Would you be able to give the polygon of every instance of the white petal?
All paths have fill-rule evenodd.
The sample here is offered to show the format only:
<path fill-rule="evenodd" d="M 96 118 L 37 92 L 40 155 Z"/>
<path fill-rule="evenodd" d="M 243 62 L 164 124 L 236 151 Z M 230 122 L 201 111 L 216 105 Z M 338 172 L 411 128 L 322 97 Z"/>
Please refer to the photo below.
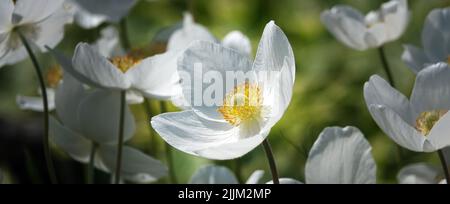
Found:
<path fill-rule="evenodd" d="M 264 94 L 264 104 L 271 106 L 272 124 L 276 123 L 282 116 L 287 107 L 288 106 L 292 96 L 292 90 L 295 79 L 295 60 L 291 46 L 287 38 L 281 29 L 272 21 L 266 25 L 259 44 L 252 70 L 258 71 L 258 81 L 263 84 Z M 261 74 L 267 74 L 261 81 Z"/>
<path fill-rule="evenodd" d="M 424 68 L 425 68 L 425 64 L 429 63 L 429 60 L 424 51 L 414 46 L 410 45 L 404 45 L 404 51 L 402 55 L 402 59 L 405 63 L 414 73 L 418 73 L 420 71 Z"/>
<path fill-rule="evenodd" d="M 62 7 L 55 12 L 44 20 L 36 24 L 38 33 L 38 39 L 34 40 L 35 44 L 39 46 L 40 50 L 44 52 L 46 51 L 45 46 L 52 48 L 56 47 L 63 38 L 64 36 L 64 26 L 69 23 L 72 23 L 73 19 L 73 15 L 67 10 Z"/>
<path fill-rule="evenodd" d="M 412 164 L 402 168 L 398 174 L 397 179 L 400 184 L 436 184 L 438 181 L 438 177 L 441 173 L 436 167 L 429 165 L 425 163 L 415 163 L 417 164 Z"/>
<path fill-rule="evenodd" d="M 104 88 L 99 83 L 81 74 L 76 70 L 73 68 L 71 59 L 65 56 L 64 54 L 57 50 L 46 47 L 49 51 L 50 53 L 57 61 L 61 66 L 63 68 L 64 72 L 68 73 L 79 81 L 89 86 L 100 88 Z"/>
<path fill-rule="evenodd" d="M 427 141 L 426 137 L 421 134 L 412 126 L 408 124 L 396 113 L 388 107 L 381 105 L 370 105 L 369 110 L 374 120 L 387 136 L 388 136 L 398 144 L 403 147 L 413 151 L 420 152 L 432 152 L 437 149 L 431 145 L 429 141 Z"/>
<path fill-rule="evenodd" d="M 160 135 L 165 141 L 174 147 L 186 153 L 210 159 L 223 160 L 237 158 L 249 152 L 261 143 L 267 135 L 267 133 L 263 135 L 256 135 L 252 137 L 243 139 L 239 139 L 239 130 L 227 124 L 219 124 L 206 120 L 202 120 L 191 110 L 181 112 L 161 114 L 152 118 L 152 126 Z"/>
<path fill-rule="evenodd" d="M 364 36 L 366 32 L 366 27 L 364 23 L 364 16 L 358 11 L 348 6 L 339 5 L 334 7 L 330 10 L 327 10 L 321 13 L 321 20 L 325 25 L 330 32 L 339 40 L 347 46 L 357 50 L 364 50 L 368 48 L 368 46 L 364 41 Z"/>
<path fill-rule="evenodd" d="M 306 183 L 310 184 L 319 183 L 344 184 L 372 184 L 376 183 L 376 169 L 375 162 L 371 154 L 371 146 L 360 131 L 354 127 L 347 127 L 343 128 L 335 127 L 331 127 L 324 130 L 314 144 L 309 154 L 305 169 L 305 173 Z"/>
<path fill-rule="evenodd" d="M 91 29 L 96 27 L 107 20 L 107 18 L 106 16 L 93 13 L 91 13 L 88 11 L 77 5 L 74 5 L 75 9 L 76 9 L 74 18 L 77 24 L 86 29 Z"/>
<path fill-rule="evenodd" d="M 8 30 L 11 25 L 12 15 L 14 9 L 14 5 L 13 1 L 9 0 L 5 1 L 1 1 L 0 4 L 0 33 L 2 33 L 7 30 Z"/>
<path fill-rule="evenodd" d="M 131 84 L 124 74 L 110 62 L 96 51 L 89 45 L 85 43 L 79 43 L 76 48 L 74 56 L 72 61 L 74 69 L 80 74 L 94 82 L 99 84 L 104 87 L 114 89 L 119 89 L 123 90 L 129 88 Z"/>
<path fill-rule="evenodd" d="M 185 12 L 183 20 L 183 27 L 173 33 L 168 42 L 167 50 L 171 51 L 175 51 L 177 50 L 181 51 L 187 48 L 189 44 L 197 40 L 207 41 L 214 42 L 218 42 L 215 38 L 206 28 L 201 25 L 194 23 L 193 20 L 192 15 Z"/>
<path fill-rule="evenodd" d="M 407 27 L 410 17 L 410 13 L 408 10 L 408 5 L 407 0 L 392 0 L 381 5 L 380 12 L 383 17 L 384 24 L 386 28 L 385 30 L 386 38 L 386 43 L 397 39 L 403 34 Z"/>
<path fill-rule="evenodd" d="M 257 170 L 253 172 L 249 177 L 246 182 L 246 184 L 259 184 L 259 182 L 263 176 L 264 175 L 264 171 L 262 170 Z"/>
<path fill-rule="evenodd" d="M 44 110 L 43 99 L 42 97 L 38 97 L 26 96 L 18 95 L 16 98 L 16 102 L 21 110 L 30 110 L 39 112 L 43 112 Z M 55 109 L 55 92 L 53 89 L 49 88 L 47 89 L 48 107 L 49 111 L 51 111 Z"/>
<path fill-rule="evenodd" d="M 160 161 L 153 158 L 147 155 L 136 149 L 124 146 L 122 150 L 122 155 L 121 176 L 126 180 L 137 183 L 147 183 L 155 181 L 160 178 L 167 175 L 168 170 Z M 106 145 L 101 145 L 99 149 L 99 153 L 102 160 L 110 172 L 114 172 L 116 168 L 117 150 L 116 146 Z"/>
<path fill-rule="evenodd" d="M 186 50 L 178 62 L 178 71 L 181 77 L 184 97 L 196 111 L 198 114 L 207 119 L 217 121 L 224 121 L 222 116 L 217 110 L 223 101 L 225 94 L 236 86 L 235 81 L 229 82 L 234 84 L 227 84 L 227 75 L 242 72 L 243 76 L 250 72 L 249 80 L 253 80 L 254 76 L 251 72 L 251 62 L 247 57 L 233 50 L 214 43 L 203 41 L 196 41 Z M 216 95 L 216 99 L 221 103 L 219 104 L 216 103 L 208 104 L 212 101 L 206 101 L 204 95 L 206 89 L 217 84 L 218 88 L 222 90 L 222 95 Z M 207 83 L 201 84 L 204 80 L 204 75 L 206 75 L 215 74 L 220 81 L 208 84 Z M 201 87 L 195 86 L 200 84 Z"/>
<path fill-rule="evenodd" d="M 450 145 L 450 138 L 448 134 L 450 131 L 450 112 L 448 112 L 443 116 L 436 122 L 431 130 L 427 136 L 428 141 L 437 149 L 441 149 L 445 147 Z"/>
<path fill-rule="evenodd" d="M 364 88 L 364 96 L 366 103 L 368 107 L 372 105 L 382 105 L 388 107 L 401 117 L 406 122 L 411 125 L 415 124 L 414 110 L 412 108 L 411 104 L 405 96 L 392 87 L 382 78 L 377 75 L 373 75 L 368 82 L 365 83 Z"/>
<path fill-rule="evenodd" d="M 217 166 L 211 165 L 209 166 L 205 166 L 197 170 L 194 174 L 190 179 L 189 184 L 238 184 L 238 180 L 237 179 L 231 171 L 227 168 L 222 166 Z"/>
<path fill-rule="evenodd" d="M 81 83 L 80 83 L 68 73 L 64 73 L 62 83 L 56 88 L 55 95 L 55 106 L 57 115 L 64 125 L 71 129 L 76 131 L 80 131 L 80 125 L 78 119 L 78 110 L 81 102 L 83 98 L 87 96 L 87 93 L 84 89 Z"/>
<path fill-rule="evenodd" d="M 177 91 L 179 81 L 179 77 L 177 73 L 176 66 L 176 56 L 177 56 L 175 52 L 166 52 L 166 53 L 153 56 L 147 58 L 143 60 L 138 64 L 131 68 L 125 74 L 131 82 L 131 86 L 136 89 L 142 92 L 146 95 L 154 96 L 154 98 L 163 99 L 167 99 L 175 95 Z"/>
<path fill-rule="evenodd" d="M 450 53 L 450 37 L 449 39 L 450 31 L 450 8 L 446 8 L 442 9 L 435 9 L 430 12 L 427 17 L 424 27 L 422 31 L 422 42 L 425 52 L 428 56 L 433 62 L 445 61 Z"/>
<path fill-rule="evenodd" d="M 0 67 L 2 67 L 4 65 L 12 65 L 17 63 L 27 58 L 28 56 L 28 54 L 24 46 L 20 46 L 20 47 L 14 50 L 7 48 L 4 54 L 5 55 L 0 56 Z M 0 49 L 4 49 L 2 48 L 0 47 Z"/>
<path fill-rule="evenodd" d="M 122 55 L 124 54 L 124 52 L 120 46 L 120 43 L 119 34 L 116 28 L 112 26 L 109 26 L 101 30 L 101 37 L 92 45 L 94 49 L 98 51 L 102 56 L 106 57 L 110 57 Z"/>
<path fill-rule="evenodd" d="M 48 17 L 62 7 L 64 0 L 21 0 L 16 2 L 14 10 L 13 19 L 14 23 L 18 23 L 22 24 L 33 23 L 39 22 Z"/>
<path fill-rule="evenodd" d="M 425 111 L 444 110 L 450 110 L 450 80 L 448 80 L 450 77 L 450 68 L 448 64 L 444 63 L 439 63 L 431 65 L 420 72 L 417 75 L 414 87 L 412 93 L 411 98 L 411 102 L 413 106 L 417 113 L 421 113 Z"/>
<path fill-rule="evenodd" d="M 126 98 L 127 104 L 140 104 L 144 101 L 144 97 L 138 92 L 133 90 L 129 90 L 127 91 L 126 92 Z"/>
<path fill-rule="evenodd" d="M 81 129 L 81 131 L 85 137 L 93 140 L 101 144 L 114 144 L 118 142 L 119 131 L 120 107 L 121 103 L 120 98 L 120 92 L 116 92 L 103 90 L 95 90 L 82 100 L 78 112 L 78 117 Z M 129 107 L 125 104 L 124 123 L 124 141 L 129 140 L 134 135 L 136 127 L 134 119 Z"/>
<path fill-rule="evenodd" d="M 249 38 L 239 31 L 231 31 L 226 35 L 222 41 L 222 44 L 226 47 L 234 49 L 247 56 L 250 57 L 252 49 L 251 44 Z"/>
<path fill-rule="evenodd" d="M 100 14 L 106 16 L 108 19 L 108 21 L 115 22 L 119 22 L 123 17 L 127 15 L 130 10 L 137 2 L 137 0 L 94 0 L 96 1 L 88 0 L 77 0 L 78 5 L 88 12 L 96 14 Z"/>
<path fill-rule="evenodd" d="M 52 140 L 57 146 L 61 148 L 66 152 L 73 158 L 78 161 L 83 163 L 87 163 L 90 158 L 90 153 L 92 146 L 92 142 L 85 138 L 81 136 L 77 133 L 63 125 L 58 122 L 54 117 L 50 117 L 50 122 L 49 126 L 50 128 L 50 133 Z"/>
<path fill-rule="evenodd" d="M 280 185 L 281 184 L 303 184 L 303 183 L 297 180 L 290 178 L 279 178 Z M 265 184 L 273 184 L 273 180 L 270 181 Z"/>

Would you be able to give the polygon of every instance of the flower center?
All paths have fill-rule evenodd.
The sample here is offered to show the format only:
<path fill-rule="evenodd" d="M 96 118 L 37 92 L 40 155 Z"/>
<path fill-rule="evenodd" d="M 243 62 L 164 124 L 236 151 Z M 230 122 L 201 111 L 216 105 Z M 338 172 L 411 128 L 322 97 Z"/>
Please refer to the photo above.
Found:
<path fill-rule="evenodd" d="M 440 118 L 448 112 L 447 110 L 436 110 L 434 111 L 430 111 L 424 112 L 419 115 L 416 120 L 416 130 L 417 130 L 423 134 L 424 136 L 428 136 L 428 135 L 433 127 Z"/>
<path fill-rule="evenodd" d="M 60 66 L 58 65 L 54 65 L 47 71 L 46 75 L 46 79 L 49 87 L 55 88 L 59 83 L 62 78 L 63 74 L 63 72 Z"/>
<path fill-rule="evenodd" d="M 131 55 L 127 55 L 125 56 L 120 56 L 114 57 L 111 59 L 110 60 L 116 67 L 124 73 L 126 72 L 135 65 L 139 63 L 140 61 L 140 59 Z"/>
<path fill-rule="evenodd" d="M 450 64 L 450 55 L 448 55 L 447 58 L 447 63 Z"/>
<path fill-rule="evenodd" d="M 263 98 L 259 86 L 255 84 L 251 84 L 247 82 L 246 83 L 236 86 L 233 90 L 226 94 L 222 107 L 218 108 L 218 111 L 222 114 L 224 119 L 232 125 L 239 126 L 241 123 L 262 118 L 263 110 Z"/>

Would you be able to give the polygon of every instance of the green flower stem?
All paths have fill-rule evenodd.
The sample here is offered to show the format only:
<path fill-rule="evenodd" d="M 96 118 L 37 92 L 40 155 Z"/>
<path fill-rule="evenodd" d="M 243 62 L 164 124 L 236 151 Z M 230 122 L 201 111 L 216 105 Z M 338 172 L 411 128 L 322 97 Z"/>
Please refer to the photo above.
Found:
<path fill-rule="evenodd" d="M 90 158 L 88 166 L 87 177 L 87 183 L 90 184 L 94 184 L 95 168 L 94 169 L 95 158 L 95 154 L 97 150 L 98 145 L 97 144 L 93 142 L 92 145 L 90 154 Z"/>
<path fill-rule="evenodd" d="M 268 161 L 272 176 L 273 183 L 275 184 L 279 184 L 279 179 L 277 170 L 275 161 L 273 156 L 273 152 L 272 151 L 271 146 L 267 138 L 263 141 L 264 152 L 265 151 Z"/>
<path fill-rule="evenodd" d="M 388 78 L 388 80 L 391 86 L 395 88 L 395 84 L 390 67 L 387 60 L 384 50 L 383 46 L 380 46 L 378 49 L 379 54 L 383 67 L 384 70 Z"/>
<path fill-rule="evenodd" d="M 19 30 L 16 30 L 22 42 L 25 47 L 34 66 L 39 82 L 43 100 L 44 110 L 44 129 L 43 142 L 44 154 L 49 175 L 51 183 L 56 185 L 57 179 L 54 167 L 51 156 L 50 148 L 49 143 L 49 117 L 48 98 L 42 70 L 26 38 L 21 34 Z"/>
<path fill-rule="evenodd" d="M 125 17 L 120 21 L 119 25 L 120 29 L 120 37 L 123 49 L 126 49 L 124 50 L 129 51 L 131 47 L 131 43 L 130 43 L 128 34 L 127 29 L 127 22 Z"/>
<path fill-rule="evenodd" d="M 116 164 L 116 170 L 115 172 L 114 183 L 119 185 L 121 173 L 122 157 L 122 151 L 124 136 L 124 124 L 126 99 L 126 91 L 122 90 L 120 94 L 120 116 L 118 138 L 118 142 Z"/>
<path fill-rule="evenodd" d="M 447 184 L 450 184 L 450 173 L 448 167 L 448 165 L 445 159 L 445 157 L 442 151 L 443 150 L 438 150 L 437 152 L 442 165 L 446 181 Z"/>
<path fill-rule="evenodd" d="M 173 160 L 172 153 L 170 145 L 166 142 L 165 143 L 165 151 L 167 163 L 169 170 L 170 182 L 174 184 L 178 183 L 177 182 L 177 179 L 175 173 L 173 164 Z M 161 113 L 163 113 L 167 112 L 167 108 L 165 103 L 164 101 L 160 101 L 160 109 Z"/>

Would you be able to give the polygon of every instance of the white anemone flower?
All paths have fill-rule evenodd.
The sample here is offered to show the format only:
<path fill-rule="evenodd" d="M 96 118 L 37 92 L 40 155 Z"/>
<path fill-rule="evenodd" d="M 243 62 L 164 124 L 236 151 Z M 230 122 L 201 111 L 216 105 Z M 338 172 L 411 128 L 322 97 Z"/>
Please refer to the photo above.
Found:
<path fill-rule="evenodd" d="M 117 23 L 123 18 L 124 18 L 137 2 L 137 0 L 74 0 L 70 0 L 69 2 L 73 13 L 75 22 L 83 28 L 88 29 L 94 28 L 105 22 Z"/>
<path fill-rule="evenodd" d="M 427 17 L 422 31 L 421 42 L 422 40 L 423 49 L 418 48 L 412 45 L 405 45 L 404 48 L 405 49 L 402 56 L 403 61 L 413 70 L 413 72 L 417 73 L 429 65 L 440 62 L 445 62 L 450 65 L 450 7 L 442 9 L 435 9 L 430 12 Z"/>
<path fill-rule="evenodd" d="M 202 167 L 196 171 L 190 179 L 189 184 L 239 184 L 238 180 L 232 171 L 227 168 L 222 166 L 210 165 Z M 245 183 L 248 184 L 258 184 L 264 173 L 264 171 L 260 170 L 255 170 L 249 177 Z"/>
<path fill-rule="evenodd" d="M 442 63 L 438 63 L 430 66 L 420 71 L 417 75 L 410 99 L 409 100 L 402 94 L 390 86 L 385 80 L 378 76 L 372 76 L 368 82 L 364 85 L 364 95 L 367 106 L 373 118 L 378 125 L 384 132 L 388 136 L 398 144 L 403 147 L 416 152 L 433 152 L 450 145 L 450 137 L 447 136 L 450 131 L 450 114 L 447 113 L 450 108 L 450 80 L 450 69 L 448 64 Z"/>
<path fill-rule="evenodd" d="M 305 172 L 306 184 L 320 184 L 324 183 L 333 184 L 376 184 L 376 165 L 371 153 L 371 146 L 359 129 L 352 127 L 338 128 L 340 127 L 331 127 L 324 129 L 315 142 L 310 152 L 306 163 Z"/>
<path fill-rule="evenodd" d="M 191 14 L 186 12 L 184 14 L 182 26 L 171 34 L 167 46 L 167 50 L 178 53 L 174 60 L 176 61 L 181 56 L 191 43 L 199 40 L 204 41 L 215 42 L 219 42 L 207 28 L 197 23 L 195 23 Z M 239 52 L 244 55 L 251 57 L 252 48 L 249 38 L 239 31 L 232 31 L 226 34 L 221 43 L 224 46 L 235 50 Z M 178 88 L 178 94 L 174 97 L 172 97 L 171 102 L 176 106 L 181 109 L 189 109 L 189 104 L 184 97 L 182 91 L 181 84 Z"/>
<path fill-rule="evenodd" d="M 442 171 L 438 168 L 434 166 L 424 163 L 414 163 L 416 164 L 411 164 L 404 167 L 400 170 L 397 176 L 397 181 L 398 179 L 399 184 L 438 184 L 438 183 L 442 184 L 446 183 L 445 179 L 443 177 Z"/>
<path fill-rule="evenodd" d="M 65 151 L 74 159 L 83 163 L 89 163 L 93 144 L 96 148 L 95 154 L 95 166 L 101 170 L 111 173 L 115 173 L 117 149 L 117 138 L 118 132 L 117 123 L 119 116 L 120 93 L 115 91 L 103 90 L 87 90 L 69 74 L 65 74 L 63 82 L 56 90 L 56 112 L 61 122 L 60 122 L 52 116 L 50 120 L 50 133 L 55 144 L 60 147 Z M 121 171 L 121 176 L 126 180 L 139 183 L 146 183 L 154 181 L 167 174 L 167 168 L 159 161 L 148 156 L 136 149 L 125 146 L 123 148 L 123 161 Z M 135 131 L 135 122 L 130 109 L 126 106 L 124 117 L 124 140 L 126 141 L 132 138 Z"/>
<path fill-rule="evenodd" d="M 79 43 L 76 48 L 72 61 L 54 49 L 52 53 L 61 65 L 65 72 L 69 73 L 81 82 L 92 87 L 114 90 L 126 91 L 128 96 L 131 93 L 137 98 L 138 102 L 142 102 L 144 97 L 166 100 L 169 99 L 177 93 L 179 77 L 176 73 L 176 66 L 170 63 L 177 63 L 172 59 L 174 55 L 171 51 L 161 54 L 145 58 L 131 54 L 111 57 L 103 56 L 95 47 L 85 43 Z"/>
<path fill-rule="evenodd" d="M 19 32 L 33 45 L 35 49 L 44 52 L 46 51 L 45 46 L 53 48 L 63 39 L 64 33 L 64 25 L 72 22 L 73 18 L 72 15 L 64 5 L 64 0 L 20 0 L 16 1 L 10 0 L 2 0 L 0 3 L 0 66 L 14 64 L 26 58 L 27 54 L 26 50 L 22 43 L 18 33 Z"/>
<path fill-rule="evenodd" d="M 347 5 L 338 5 L 329 10 L 322 12 L 321 16 L 321 20 L 332 34 L 340 41 L 347 46 L 357 50 L 366 50 L 366 49 L 379 47 L 386 43 L 396 40 L 402 35 L 406 28 L 409 21 L 410 14 L 408 10 L 408 5 L 407 0 L 391 0 L 381 5 L 379 10 L 370 12 L 365 16 L 357 10 Z"/>
<path fill-rule="evenodd" d="M 223 160 L 237 158 L 249 152 L 261 143 L 268 135 L 271 129 L 282 116 L 290 101 L 295 78 L 295 62 L 293 52 L 287 38 L 280 28 L 272 21 L 266 25 L 260 42 L 255 61 L 252 63 L 246 55 L 219 44 L 203 41 L 196 41 L 185 51 L 178 64 L 178 70 L 181 74 L 183 94 L 191 106 L 191 110 L 161 114 L 152 118 L 152 126 L 168 144 L 184 152 L 205 158 Z M 255 77 L 239 84 L 231 83 L 227 84 L 219 83 L 214 83 L 209 86 L 193 86 L 191 82 L 202 82 L 203 73 L 212 73 L 217 77 L 213 80 L 224 82 L 223 78 L 230 72 L 247 73 Z M 214 98 L 216 103 L 211 104 L 205 100 L 199 99 L 193 94 L 206 94 L 206 98 Z M 202 64 L 202 73 L 196 73 L 196 64 Z M 234 103 L 235 99 L 241 99 L 239 103 Z M 224 87 L 230 88 L 224 91 Z M 264 77 L 256 76 L 260 74 Z"/>

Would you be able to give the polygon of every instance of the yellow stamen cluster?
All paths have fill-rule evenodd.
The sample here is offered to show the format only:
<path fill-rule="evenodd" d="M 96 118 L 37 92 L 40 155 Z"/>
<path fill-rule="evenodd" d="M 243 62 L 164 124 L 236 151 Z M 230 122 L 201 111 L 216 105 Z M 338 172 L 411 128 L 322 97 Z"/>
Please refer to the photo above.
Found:
<path fill-rule="evenodd" d="M 125 56 L 118 56 L 111 59 L 110 60 L 116 67 L 124 73 L 126 72 L 135 65 L 139 63 L 140 61 L 140 59 L 132 56 L 131 55 L 127 55 Z"/>
<path fill-rule="evenodd" d="M 440 118 L 448 112 L 445 110 L 436 110 L 434 111 L 430 111 L 424 112 L 419 115 L 416 120 L 416 129 L 420 132 L 425 136 L 429 136 L 428 135 L 433 127 Z"/>
<path fill-rule="evenodd" d="M 450 64 L 450 55 L 448 55 L 447 58 L 447 63 Z"/>
<path fill-rule="evenodd" d="M 58 65 L 54 65 L 56 66 L 53 66 L 47 71 L 46 76 L 47 83 L 49 87 L 54 88 L 57 86 L 62 78 L 63 74 L 63 72 L 60 66 Z"/>
<path fill-rule="evenodd" d="M 251 120 L 260 118 L 263 110 L 263 98 L 259 86 L 257 85 L 246 82 L 246 83 L 237 86 L 225 96 L 223 105 L 217 110 L 222 114 L 224 119 L 232 125 L 239 126 L 243 122 Z"/>

